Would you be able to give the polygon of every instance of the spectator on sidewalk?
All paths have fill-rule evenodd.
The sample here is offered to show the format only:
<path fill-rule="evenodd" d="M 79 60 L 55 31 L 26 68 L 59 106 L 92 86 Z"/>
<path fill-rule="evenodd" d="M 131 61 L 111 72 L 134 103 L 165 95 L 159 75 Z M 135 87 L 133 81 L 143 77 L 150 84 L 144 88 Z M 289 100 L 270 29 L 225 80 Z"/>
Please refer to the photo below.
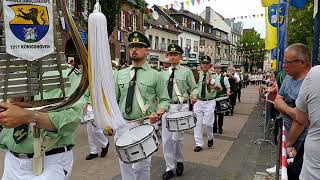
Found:
<path fill-rule="evenodd" d="M 305 77 L 309 71 L 311 67 L 311 52 L 309 48 L 305 45 L 300 43 L 296 43 L 287 47 L 284 54 L 284 58 L 283 67 L 287 74 L 279 91 L 279 93 L 275 100 L 275 108 L 281 113 L 284 124 L 287 136 L 292 126 L 292 123 L 295 118 L 296 114 L 294 109 L 296 105 L 295 104 L 302 83 Z M 302 167 L 304 148 L 303 147 L 307 132 L 305 129 L 304 129 L 297 139 L 297 140 L 292 146 L 297 150 L 297 154 L 294 159 L 294 162 L 288 166 L 288 176 L 289 180 L 299 179 L 299 175 Z"/>
<path fill-rule="evenodd" d="M 277 83 L 276 83 L 274 74 L 272 73 L 268 76 L 270 76 L 269 81 L 269 82 L 271 85 L 271 86 L 266 88 L 264 91 L 264 93 L 270 93 L 270 99 L 269 99 L 270 101 L 274 102 L 276 98 L 278 91 Z M 271 116 L 270 118 L 274 120 L 276 119 L 276 114 L 277 116 L 276 109 L 274 107 L 273 102 L 272 104 L 270 108 L 270 116 Z"/>
<path fill-rule="evenodd" d="M 300 134 L 308 127 L 309 127 L 307 136 L 305 140 L 303 162 L 301 173 L 299 178 L 302 180 L 315 180 L 319 179 L 320 175 L 320 150 L 320 143 L 319 134 L 320 126 L 319 122 L 320 118 L 320 111 L 317 109 L 319 108 L 320 96 L 319 92 L 320 86 L 320 80 L 319 76 L 320 72 L 320 65 L 312 68 L 305 78 L 304 82 L 302 83 L 300 92 L 296 101 L 296 119 L 294 119 L 288 138 L 287 143 L 287 152 L 292 155 L 296 155 L 295 147 L 294 149 L 293 146 L 297 139 Z"/>

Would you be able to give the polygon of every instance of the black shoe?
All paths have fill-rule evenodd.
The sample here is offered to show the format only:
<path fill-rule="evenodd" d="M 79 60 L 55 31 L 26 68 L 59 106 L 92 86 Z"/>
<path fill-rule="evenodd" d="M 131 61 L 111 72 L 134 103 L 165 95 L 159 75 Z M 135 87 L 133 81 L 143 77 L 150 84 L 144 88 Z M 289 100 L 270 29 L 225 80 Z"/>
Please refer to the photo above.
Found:
<path fill-rule="evenodd" d="M 229 116 L 229 112 L 226 112 L 224 116 Z"/>
<path fill-rule="evenodd" d="M 98 156 L 98 154 L 91 154 L 87 155 L 85 159 L 87 160 L 91 160 L 97 158 Z"/>
<path fill-rule="evenodd" d="M 219 134 L 222 134 L 223 133 L 223 129 L 219 129 Z"/>
<path fill-rule="evenodd" d="M 163 178 L 161 179 L 165 180 L 168 180 L 173 177 L 173 172 L 174 171 L 170 170 L 168 171 L 163 174 Z"/>
<path fill-rule="evenodd" d="M 177 166 L 176 171 L 177 176 L 181 176 L 184 170 L 184 166 L 182 162 L 177 162 Z"/>
<path fill-rule="evenodd" d="M 217 129 L 213 129 L 213 133 L 217 133 Z"/>
<path fill-rule="evenodd" d="M 212 140 L 208 140 L 208 147 L 212 147 L 213 145 L 213 138 Z"/>
<path fill-rule="evenodd" d="M 197 146 L 194 148 L 194 152 L 199 152 L 203 149 L 201 148 L 203 147 Z"/>
<path fill-rule="evenodd" d="M 107 155 L 109 146 L 109 142 L 105 148 L 102 148 L 102 149 L 100 157 L 105 157 Z"/>

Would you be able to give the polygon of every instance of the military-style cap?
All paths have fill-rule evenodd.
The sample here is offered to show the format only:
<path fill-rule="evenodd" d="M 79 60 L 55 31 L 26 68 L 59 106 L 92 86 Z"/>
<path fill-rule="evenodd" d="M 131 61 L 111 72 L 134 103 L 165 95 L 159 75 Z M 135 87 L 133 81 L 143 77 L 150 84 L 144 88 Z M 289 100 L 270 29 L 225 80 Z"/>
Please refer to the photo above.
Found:
<path fill-rule="evenodd" d="M 166 58 L 162 59 L 160 59 L 160 62 L 166 63 L 170 63 L 170 61 Z"/>
<path fill-rule="evenodd" d="M 211 62 L 211 58 L 208 56 L 206 55 L 204 56 L 200 59 L 201 63 L 208 64 L 212 63 Z"/>
<path fill-rule="evenodd" d="M 221 62 L 220 64 L 219 62 L 215 64 L 214 67 L 217 68 L 221 68 L 222 67 Z"/>
<path fill-rule="evenodd" d="M 146 46 L 147 48 L 151 46 L 150 45 L 148 38 L 142 33 L 138 31 L 135 31 L 133 32 L 128 35 L 128 39 L 129 45 L 132 44 L 142 44 Z"/>
<path fill-rule="evenodd" d="M 169 44 L 167 49 L 168 53 L 174 53 L 183 54 L 184 52 L 182 48 L 178 45 L 174 44 Z"/>

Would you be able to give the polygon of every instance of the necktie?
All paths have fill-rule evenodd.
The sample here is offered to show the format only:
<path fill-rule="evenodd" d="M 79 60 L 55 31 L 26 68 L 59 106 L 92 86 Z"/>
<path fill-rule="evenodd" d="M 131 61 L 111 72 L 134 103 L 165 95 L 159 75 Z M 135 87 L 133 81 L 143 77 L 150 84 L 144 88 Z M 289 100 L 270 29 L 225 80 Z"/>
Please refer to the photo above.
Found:
<path fill-rule="evenodd" d="M 204 76 L 202 82 L 201 94 L 201 98 L 205 98 L 206 94 L 206 78 L 207 74 L 204 74 Z"/>
<path fill-rule="evenodd" d="M 137 67 L 133 67 L 135 71 L 134 75 L 132 79 L 129 83 L 129 85 L 127 95 L 125 109 L 126 114 L 130 114 L 132 111 L 132 107 L 134 92 L 135 87 L 136 83 L 136 78 L 137 72 L 139 68 Z"/>
<path fill-rule="evenodd" d="M 173 87 L 174 73 L 176 69 L 177 68 L 172 68 L 172 72 L 169 78 L 168 85 L 168 93 L 171 100 L 172 97 Z"/>
<path fill-rule="evenodd" d="M 24 124 L 19 126 L 15 128 L 14 129 L 13 134 L 13 138 L 16 144 L 19 144 L 20 143 L 27 138 L 29 126 L 28 124 Z"/>

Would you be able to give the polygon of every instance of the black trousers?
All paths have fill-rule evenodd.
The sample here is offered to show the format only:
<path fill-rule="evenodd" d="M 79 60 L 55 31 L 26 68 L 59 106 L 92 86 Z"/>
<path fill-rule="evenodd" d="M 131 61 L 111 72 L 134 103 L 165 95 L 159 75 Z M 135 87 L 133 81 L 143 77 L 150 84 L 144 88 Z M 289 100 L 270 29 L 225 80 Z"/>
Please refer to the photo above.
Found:
<path fill-rule="evenodd" d="M 300 175 L 303 163 L 304 146 L 304 142 L 303 144 L 297 152 L 297 154 L 294 158 L 294 160 L 292 164 L 288 164 L 287 170 L 288 176 L 288 180 L 299 180 L 299 175 Z"/>
<path fill-rule="evenodd" d="M 239 103 L 241 100 L 241 89 L 243 88 L 239 88 L 238 92 L 237 93 Z"/>
<path fill-rule="evenodd" d="M 229 99 L 230 98 L 231 105 L 231 109 L 230 113 L 233 113 L 234 107 L 236 104 L 237 94 L 238 93 L 234 92 L 230 95 Z"/>
<path fill-rule="evenodd" d="M 220 130 L 222 130 L 223 126 L 224 117 L 223 113 L 215 113 L 215 119 L 213 127 L 213 131 L 216 132 L 217 132 L 217 128 Z"/>

